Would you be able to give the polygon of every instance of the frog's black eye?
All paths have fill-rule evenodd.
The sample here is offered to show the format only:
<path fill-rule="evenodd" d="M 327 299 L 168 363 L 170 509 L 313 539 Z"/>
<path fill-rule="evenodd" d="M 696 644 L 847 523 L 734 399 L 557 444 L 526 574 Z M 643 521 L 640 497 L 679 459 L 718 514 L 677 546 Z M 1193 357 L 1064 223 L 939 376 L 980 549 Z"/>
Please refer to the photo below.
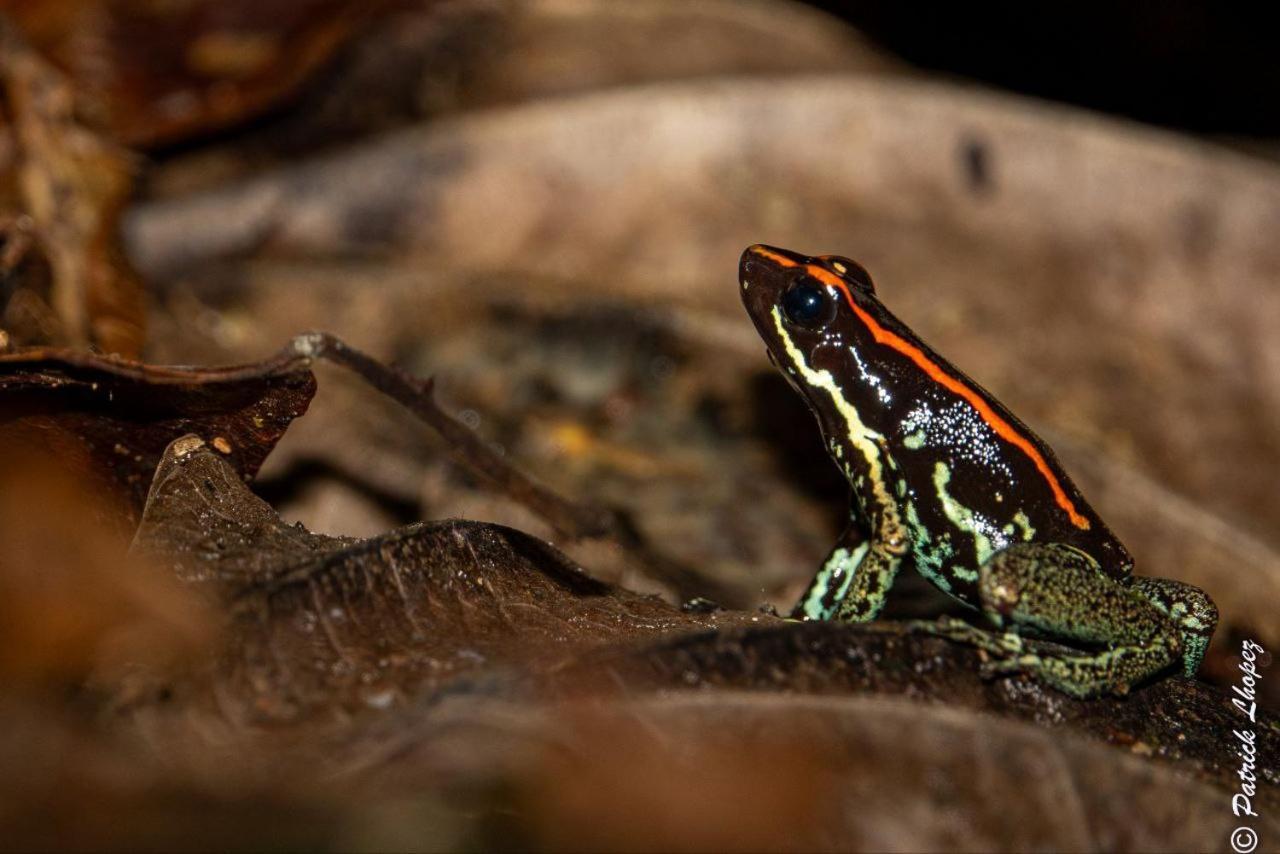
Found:
<path fill-rule="evenodd" d="M 824 326 L 835 316 L 835 304 L 827 288 L 815 280 L 805 277 L 797 280 L 784 294 L 781 301 L 783 311 L 788 321 L 798 326 L 814 329 Z"/>
<path fill-rule="evenodd" d="M 869 274 L 864 267 L 851 259 L 841 256 L 827 255 L 820 258 L 827 266 L 839 274 L 846 280 L 854 284 L 864 291 L 873 294 L 877 291 Z"/>

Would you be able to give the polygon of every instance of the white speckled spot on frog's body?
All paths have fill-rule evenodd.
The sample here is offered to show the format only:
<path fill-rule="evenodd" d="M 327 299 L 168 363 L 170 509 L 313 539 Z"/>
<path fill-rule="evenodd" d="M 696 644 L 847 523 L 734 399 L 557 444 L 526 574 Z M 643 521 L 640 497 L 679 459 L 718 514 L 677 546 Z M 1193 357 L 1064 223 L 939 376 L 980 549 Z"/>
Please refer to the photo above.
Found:
<path fill-rule="evenodd" d="M 899 444 L 910 450 L 920 450 L 925 448 L 944 449 L 951 461 L 972 463 L 986 471 L 998 474 L 1011 481 L 1014 475 L 1005 458 L 1000 439 L 968 402 L 956 401 L 943 404 L 921 401 L 904 416 L 896 432 Z"/>

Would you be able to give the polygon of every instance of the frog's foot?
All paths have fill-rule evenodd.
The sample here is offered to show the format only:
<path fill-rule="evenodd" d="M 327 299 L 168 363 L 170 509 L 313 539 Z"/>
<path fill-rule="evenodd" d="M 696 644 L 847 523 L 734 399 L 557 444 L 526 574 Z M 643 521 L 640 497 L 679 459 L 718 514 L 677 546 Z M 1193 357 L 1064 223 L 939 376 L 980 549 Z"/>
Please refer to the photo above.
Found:
<path fill-rule="evenodd" d="M 1117 580 L 1104 573 L 1090 556 L 1068 545 L 1024 543 L 999 552 L 980 568 L 979 589 L 984 613 L 998 625 L 1031 631 L 1058 642 L 1087 645 L 1090 651 L 1058 646 L 1010 657 L 991 665 L 995 672 L 1026 671 L 1071 695 L 1085 697 L 1108 692 L 1125 694 L 1131 686 L 1160 672 L 1183 656 L 1179 625 L 1131 585 Z"/>
<path fill-rule="evenodd" d="M 1072 696 L 1089 697 L 1110 691 L 1120 694 L 1126 693 L 1129 687 L 1112 657 L 1122 662 L 1128 653 L 1120 653 L 1117 658 L 1109 651 L 1093 655 L 1082 654 L 1068 647 L 1044 641 L 1030 641 L 1013 632 L 1001 633 L 986 631 L 955 618 L 944 617 L 934 621 L 914 621 L 909 624 L 911 631 L 941 637 L 976 648 L 989 657 L 980 665 L 979 672 L 984 679 L 1027 672 Z"/>
<path fill-rule="evenodd" d="M 1079 698 L 1088 698 L 1110 693 L 1121 695 L 1127 694 L 1133 684 L 1166 667 L 1176 654 L 1158 644 L 1150 647 L 1121 647 L 1101 651 L 1094 654 L 1027 654 L 989 662 L 982 666 L 983 676 L 991 676 L 1024 672 L 1030 674 L 1063 692 Z"/>
<path fill-rule="evenodd" d="M 940 617 L 935 621 L 915 620 L 907 623 L 908 630 L 915 633 L 932 635 L 974 647 L 988 654 L 1001 659 L 1020 655 L 1025 651 L 1023 638 L 1014 632 L 995 633 L 981 629 L 955 617 Z"/>
<path fill-rule="evenodd" d="M 1142 595 L 1177 625 L 1181 636 L 1184 671 L 1187 676 L 1194 676 L 1199 667 L 1214 631 L 1218 617 L 1217 607 L 1204 591 L 1197 587 L 1181 582 L 1169 579 L 1135 576 L 1131 586 Z"/>

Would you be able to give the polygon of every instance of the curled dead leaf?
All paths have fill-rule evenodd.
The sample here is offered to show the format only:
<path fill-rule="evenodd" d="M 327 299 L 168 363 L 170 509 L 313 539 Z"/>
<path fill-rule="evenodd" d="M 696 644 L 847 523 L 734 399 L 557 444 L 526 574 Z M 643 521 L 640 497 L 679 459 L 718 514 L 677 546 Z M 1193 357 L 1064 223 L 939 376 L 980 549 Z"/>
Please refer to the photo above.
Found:
<path fill-rule="evenodd" d="M 140 513 L 157 463 L 166 446 L 177 437 L 193 432 L 223 442 L 225 457 L 240 477 L 252 477 L 293 419 L 305 412 L 316 385 L 305 361 L 289 354 L 254 365 L 216 369 L 159 367 L 62 350 L 34 349 L 0 355 L 0 442 L 13 447 L 38 447 L 53 451 L 89 482 L 105 489 L 113 501 L 99 509 L 128 523 Z"/>

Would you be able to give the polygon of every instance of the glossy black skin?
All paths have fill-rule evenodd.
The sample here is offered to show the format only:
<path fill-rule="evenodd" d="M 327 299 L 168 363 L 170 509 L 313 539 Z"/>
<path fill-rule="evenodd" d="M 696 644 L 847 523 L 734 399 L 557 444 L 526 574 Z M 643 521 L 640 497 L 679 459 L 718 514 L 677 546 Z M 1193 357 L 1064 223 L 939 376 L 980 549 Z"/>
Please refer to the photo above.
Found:
<path fill-rule="evenodd" d="M 984 556 L 974 535 L 951 522 L 937 489 L 934 476 L 940 461 L 950 470 L 946 493 L 1002 530 L 1021 509 L 1035 533 L 1028 541 L 1016 524 L 1014 542 L 1064 543 L 1090 554 L 1109 576 L 1125 582 L 1131 577 L 1132 557 L 1080 494 L 1050 449 L 996 399 L 937 354 L 880 303 L 864 270 L 847 259 L 831 256 L 809 257 L 772 247 L 750 247 L 741 257 L 739 277 L 744 304 L 772 356 L 813 410 L 834 460 L 844 469 L 851 483 L 853 517 L 872 541 L 892 534 L 894 517 L 905 523 L 912 507 L 919 523 L 897 526 L 910 538 L 903 558 L 921 563 L 920 556 L 946 538 L 954 552 L 925 574 L 962 602 L 980 607 L 975 575 Z M 1048 482 L 1023 450 L 998 435 L 963 397 L 939 384 L 905 354 L 877 340 L 835 287 L 817 282 L 833 305 L 814 329 L 787 322 L 786 329 L 811 368 L 828 370 L 865 425 L 884 438 L 877 440 L 892 506 L 886 507 L 871 478 L 867 459 L 850 440 L 846 423 L 828 392 L 805 381 L 793 367 L 771 312 L 801 278 L 814 281 L 804 268 L 814 264 L 846 282 L 855 304 L 885 329 L 919 349 L 933 364 L 974 391 L 992 410 L 1037 449 L 1079 514 L 1089 521 L 1088 530 L 1081 530 L 1058 504 Z M 932 413 L 920 447 L 921 415 Z M 790 266 L 760 254 L 760 248 L 789 262 Z M 881 380 L 877 388 L 867 375 Z"/>

